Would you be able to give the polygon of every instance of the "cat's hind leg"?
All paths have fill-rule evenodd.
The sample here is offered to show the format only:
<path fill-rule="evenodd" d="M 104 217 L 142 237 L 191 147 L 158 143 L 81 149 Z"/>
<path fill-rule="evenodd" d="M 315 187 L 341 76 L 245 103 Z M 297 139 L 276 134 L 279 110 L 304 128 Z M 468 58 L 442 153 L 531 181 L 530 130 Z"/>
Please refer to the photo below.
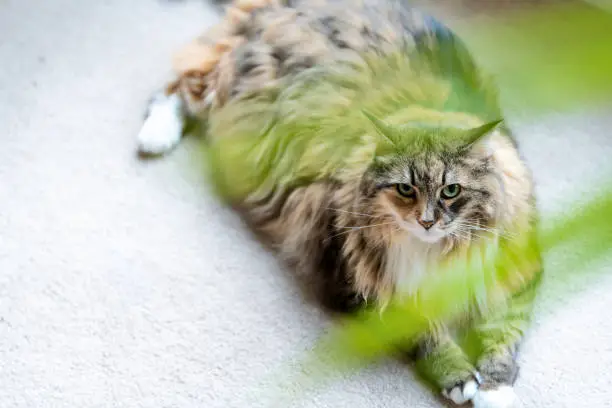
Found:
<path fill-rule="evenodd" d="M 137 136 L 138 152 L 144 155 L 158 155 L 163 154 L 173 149 L 180 142 L 186 122 L 186 115 L 182 100 L 177 93 L 158 92 L 151 100 L 149 104 L 144 122 Z"/>

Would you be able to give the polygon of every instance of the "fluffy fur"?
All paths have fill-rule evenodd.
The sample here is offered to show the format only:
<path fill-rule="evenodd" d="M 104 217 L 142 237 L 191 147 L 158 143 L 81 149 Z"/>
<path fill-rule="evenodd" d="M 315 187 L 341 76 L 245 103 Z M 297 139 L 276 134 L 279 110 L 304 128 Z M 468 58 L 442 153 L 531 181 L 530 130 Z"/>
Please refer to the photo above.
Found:
<path fill-rule="evenodd" d="M 140 149 L 158 154 L 160 142 L 151 143 L 161 129 L 175 129 L 176 112 L 207 122 L 208 158 L 212 180 L 219 193 L 244 214 L 246 220 L 299 272 L 317 279 L 322 300 L 332 308 L 349 311 L 365 306 L 383 307 L 394 296 L 419 296 L 421 277 L 437 273 L 439 265 L 456 260 L 482 241 L 497 249 L 511 244 L 515 234 L 532 234 L 535 229 L 531 177 L 502 118 L 494 85 L 477 67 L 462 43 L 448 29 L 400 1 L 338 0 L 276 2 L 256 0 L 237 2 L 220 25 L 185 49 L 174 62 L 178 75 L 154 107 L 147 121 L 157 120 L 157 128 L 144 125 Z M 419 371 L 456 404 L 471 400 L 480 407 L 503 407 L 517 374 L 516 351 L 528 324 L 540 266 L 531 264 L 527 270 L 504 271 L 529 281 L 514 293 L 500 285 L 504 306 L 491 308 L 486 297 L 477 296 L 462 321 L 432 322 L 432 330 L 412 349 Z M 452 333 L 458 329 L 474 333 L 481 347 L 473 358 L 459 346 Z M 182 102 L 180 110 L 172 110 L 177 94 Z M 176 132 L 169 136 L 168 148 L 175 144 Z"/>

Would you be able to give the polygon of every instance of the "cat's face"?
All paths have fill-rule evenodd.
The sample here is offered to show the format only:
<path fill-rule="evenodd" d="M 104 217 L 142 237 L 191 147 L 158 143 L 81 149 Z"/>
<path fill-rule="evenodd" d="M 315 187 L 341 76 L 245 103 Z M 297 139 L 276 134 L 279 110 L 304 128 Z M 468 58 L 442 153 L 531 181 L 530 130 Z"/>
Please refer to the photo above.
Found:
<path fill-rule="evenodd" d="M 426 243 L 435 243 L 446 237 L 462 240 L 478 235 L 489 226 L 496 213 L 499 194 L 499 184 L 493 172 L 490 156 L 482 149 L 474 149 L 459 155 L 445 156 L 433 154 L 424 154 L 414 157 L 392 157 L 375 165 L 366 179 L 367 189 L 369 196 L 368 205 L 374 206 L 373 211 L 395 221 L 399 231 L 410 234 Z"/>

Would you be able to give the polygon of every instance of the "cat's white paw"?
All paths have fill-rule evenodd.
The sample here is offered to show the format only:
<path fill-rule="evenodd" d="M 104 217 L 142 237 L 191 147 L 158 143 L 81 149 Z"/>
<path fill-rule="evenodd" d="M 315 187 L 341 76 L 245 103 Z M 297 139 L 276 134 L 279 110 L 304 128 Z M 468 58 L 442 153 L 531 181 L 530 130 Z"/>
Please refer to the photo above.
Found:
<path fill-rule="evenodd" d="M 478 389 L 478 383 L 474 380 L 470 380 L 466 382 L 458 385 L 449 390 L 443 390 L 442 392 L 443 396 L 458 405 L 464 404 L 473 399 L 477 393 Z"/>
<path fill-rule="evenodd" d="M 522 406 L 512 386 L 501 386 L 497 388 L 484 390 L 479 390 L 476 394 L 473 399 L 474 408 L 518 408 Z"/>
<path fill-rule="evenodd" d="M 137 137 L 138 149 L 140 153 L 151 155 L 157 155 L 167 152 L 175 147 L 181 139 L 184 125 L 184 117 L 181 108 L 181 102 L 178 95 L 158 96 L 151 104 L 149 113 Z"/>

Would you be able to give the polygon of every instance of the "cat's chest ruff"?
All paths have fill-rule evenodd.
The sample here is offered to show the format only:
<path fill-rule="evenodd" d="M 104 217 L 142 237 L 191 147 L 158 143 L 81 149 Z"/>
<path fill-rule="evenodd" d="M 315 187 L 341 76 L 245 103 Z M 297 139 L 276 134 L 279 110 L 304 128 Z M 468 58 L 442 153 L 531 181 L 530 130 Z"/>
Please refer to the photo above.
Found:
<path fill-rule="evenodd" d="M 443 248 L 441 243 L 426 243 L 413 236 L 406 234 L 406 235 L 392 243 L 387 253 L 387 258 L 385 268 L 385 272 L 389 278 L 393 281 L 396 293 L 409 295 L 413 294 L 417 291 L 424 276 L 429 273 L 432 273 L 440 262 Z"/>

